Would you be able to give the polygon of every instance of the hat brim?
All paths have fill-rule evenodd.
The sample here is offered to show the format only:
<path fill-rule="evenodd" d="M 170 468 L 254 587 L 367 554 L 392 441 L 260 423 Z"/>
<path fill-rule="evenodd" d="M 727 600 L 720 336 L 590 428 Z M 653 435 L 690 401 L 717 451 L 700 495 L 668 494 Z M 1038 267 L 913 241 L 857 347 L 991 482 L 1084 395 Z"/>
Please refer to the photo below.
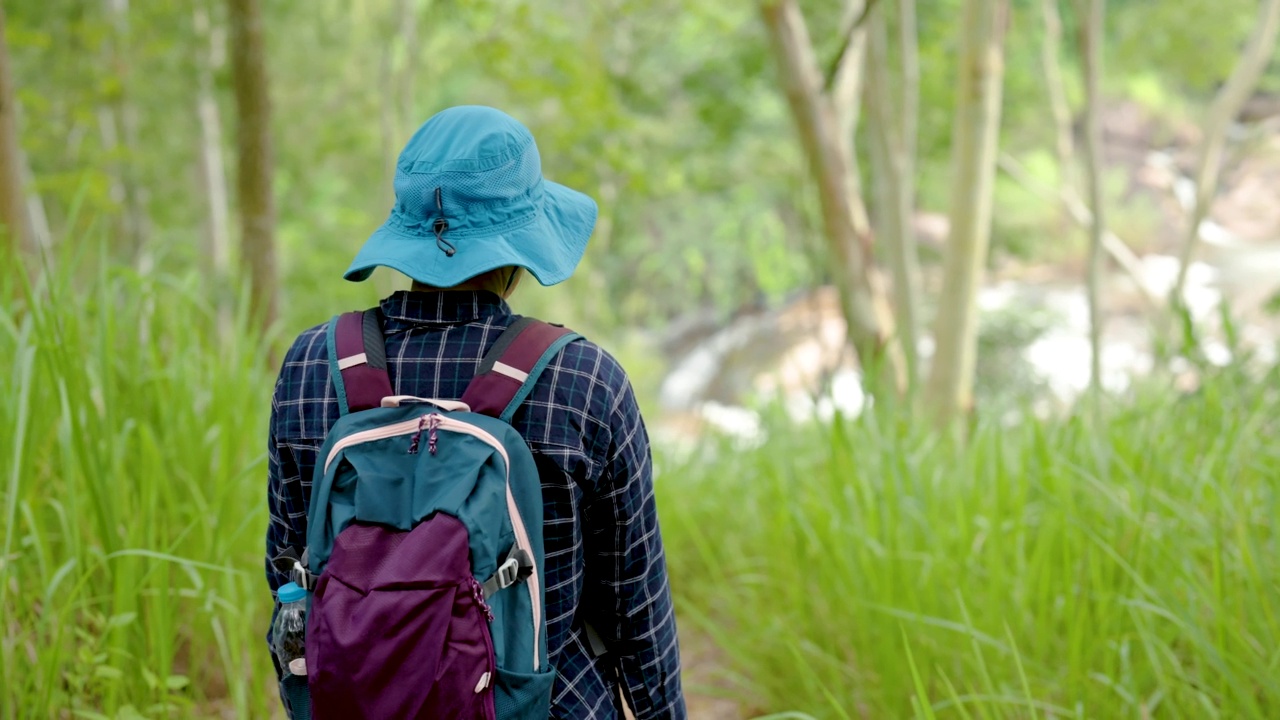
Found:
<path fill-rule="evenodd" d="M 438 248 L 434 236 L 424 237 L 403 232 L 387 223 L 374 232 L 361 248 L 344 275 L 345 279 L 356 282 L 368 279 L 376 267 L 383 266 L 393 269 L 424 285 L 443 288 L 456 286 L 471 278 L 497 268 L 514 266 L 526 269 L 541 285 L 550 286 L 563 282 L 571 276 L 582 258 L 595 225 L 598 212 L 596 202 L 587 195 L 544 179 L 544 198 L 539 212 L 529 224 L 490 235 L 470 234 L 451 242 L 458 250 L 450 257 Z"/>

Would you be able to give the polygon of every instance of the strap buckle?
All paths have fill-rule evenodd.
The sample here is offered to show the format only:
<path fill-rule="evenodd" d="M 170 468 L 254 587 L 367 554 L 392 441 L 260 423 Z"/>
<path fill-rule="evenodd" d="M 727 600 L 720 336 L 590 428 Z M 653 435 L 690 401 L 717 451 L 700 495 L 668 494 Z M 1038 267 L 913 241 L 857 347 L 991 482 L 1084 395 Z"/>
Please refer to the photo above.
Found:
<path fill-rule="evenodd" d="M 532 558 L 524 548 L 514 547 L 507 557 L 490 578 L 482 584 L 485 600 L 499 591 L 530 578 L 534 570 Z"/>
<path fill-rule="evenodd" d="M 271 559 L 272 565 L 278 573 L 287 574 L 290 579 L 306 590 L 314 590 L 318 578 L 307 569 L 308 559 L 308 550 L 304 548 L 299 556 L 298 549 L 291 547 L 281 548 L 279 553 Z"/>
<path fill-rule="evenodd" d="M 498 581 L 498 585 L 499 589 L 504 589 L 516 583 L 519 579 L 520 569 L 518 560 L 514 557 L 510 557 L 496 570 L 495 577 Z"/>

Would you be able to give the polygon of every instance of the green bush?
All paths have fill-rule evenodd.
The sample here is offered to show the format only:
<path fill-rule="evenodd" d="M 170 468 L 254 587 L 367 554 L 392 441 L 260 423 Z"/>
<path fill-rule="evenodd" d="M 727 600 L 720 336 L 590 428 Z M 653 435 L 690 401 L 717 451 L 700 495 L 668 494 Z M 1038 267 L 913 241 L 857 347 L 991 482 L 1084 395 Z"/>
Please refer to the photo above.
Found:
<path fill-rule="evenodd" d="M 265 424 L 272 382 L 264 342 L 238 317 L 218 317 L 205 300 L 205 284 L 196 277 L 143 276 L 105 268 L 95 276 L 77 279 L 69 272 L 0 311 L 0 356 L 8 360 L 0 372 L 0 537 L 0 717 L 185 717 L 232 712 L 235 717 L 267 717 L 274 698 L 269 661 L 261 646 L 270 600 L 260 570 L 265 523 Z M 1 282 L 0 298 L 13 298 L 16 274 Z"/>
<path fill-rule="evenodd" d="M 659 499 L 684 635 L 699 633 L 717 645 L 724 662 L 719 688 L 759 712 L 791 708 L 821 717 L 1092 718 L 1272 718 L 1280 715 L 1280 566 L 1276 529 L 1280 451 L 1274 441 L 1280 409 L 1275 375 L 1260 385 L 1228 370 L 1190 397 L 1149 390 L 1107 412 L 1101 427 L 1082 416 L 1012 426 L 978 422 L 965 446 L 872 415 L 827 427 L 793 428 L 779 423 L 759 450 L 717 452 L 714 463 L 662 464 Z"/>

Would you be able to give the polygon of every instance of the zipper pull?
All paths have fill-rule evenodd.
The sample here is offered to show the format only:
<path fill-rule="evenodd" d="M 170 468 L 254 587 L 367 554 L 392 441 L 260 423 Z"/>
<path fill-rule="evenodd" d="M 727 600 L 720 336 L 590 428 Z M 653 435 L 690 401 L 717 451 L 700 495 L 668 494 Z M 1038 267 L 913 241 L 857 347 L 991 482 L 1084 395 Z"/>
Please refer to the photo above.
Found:
<path fill-rule="evenodd" d="M 438 414 L 432 414 L 426 417 L 429 433 L 429 437 L 428 441 L 429 451 L 432 455 L 436 454 L 438 437 L 437 430 L 441 421 L 441 416 Z"/>
<path fill-rule="evenodd" d="M 417 454 L 419 449 L 420 438 L 424 428 L 427 424 L 427 417 L 425 416 L 419 420 L 417 432 L 412 437 L 410 446 L 408 450 L 408 454 Z M 431 451 L 434 455 L 434 446 Z"/>
<path fill-rule="evenodd" d="M 472 595 L 483 614 L 489 622 L 494 622 L 494 615 L 490 607 L 485 600 L 483 587 L 479 581 L 472 577 L 471 584 Z"/>

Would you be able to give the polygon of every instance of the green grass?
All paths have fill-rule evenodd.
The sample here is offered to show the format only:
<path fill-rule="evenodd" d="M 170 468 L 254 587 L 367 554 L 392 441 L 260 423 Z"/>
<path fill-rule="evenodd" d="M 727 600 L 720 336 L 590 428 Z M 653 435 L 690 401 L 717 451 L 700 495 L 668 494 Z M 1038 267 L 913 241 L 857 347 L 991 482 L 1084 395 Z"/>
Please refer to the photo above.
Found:
<path fill-rule="evenodd" d="M 967 448 L 869 418 L 806 431 L 778 426 L 765 447 L 744 454 L 722 446 L 713 461 L 664 465 L 658 492 L 684 633 L 702 632 L 717 644 L 726 663 L 720 686 L 758 711 L 790 709 L 830 718 L 1280 718 L 1280 558 L 1274 521 L 1280 509 L 1277 376 L 1257 384 L 1230 372 L 1209 381 L 1198 396 L 1146 395 L 1108 413 L 1106 427 L 1093 429 L 1084 419 L 975 428 Z"/>
<path fill-rule="evenodd" d="M 269 661 L 259 643 L 270 603 L 260 568 L 265 521 L 265 422 L 272 381 L 260 340 L 238 319 L 211 316 L 196 278 L 139 278 L 126 271 L 104 270 L 89 279 L 58 278 L 32 301 L 7 302 L 0 322 L 0 489 L 0 717 L 187 717 L 223 711 L 234 717 L 267 717 L 273 696 Z M 0 281 L 0 298 L 12 298 L 16 275 Z"/>
<path fill-rule="evenodd" d="M 1270 718 L 1280 716 L 1280 562 L 1275 529 L 1279 468 L 1277 377 L 1253 384 L 1227 372 L 1191 398 L 1151 393 L 1109 412 L 1103 429 L 1077 419 L 975 429 L 968 448 L 873 417 L 829 427 L 770 427 L 770 443 L 752 452 L 709 443 L 701 459 L 679 463 L 660 457 L 659 502 L 683 632 L 718 646 L 719 685 L 753 711 L 822 718 Z M 277 704 L 262 640 L 269 602 L 260 566 L 265 514 L 265 421 L 274 368 L 264 341 L 239 318 L 217 318 L 198 279 L 104 269 L 74 280 L 67 273 L 15 303 L 14 275 L 0 278 L 0 656 L 0 717 L 267 717 Z"/>

